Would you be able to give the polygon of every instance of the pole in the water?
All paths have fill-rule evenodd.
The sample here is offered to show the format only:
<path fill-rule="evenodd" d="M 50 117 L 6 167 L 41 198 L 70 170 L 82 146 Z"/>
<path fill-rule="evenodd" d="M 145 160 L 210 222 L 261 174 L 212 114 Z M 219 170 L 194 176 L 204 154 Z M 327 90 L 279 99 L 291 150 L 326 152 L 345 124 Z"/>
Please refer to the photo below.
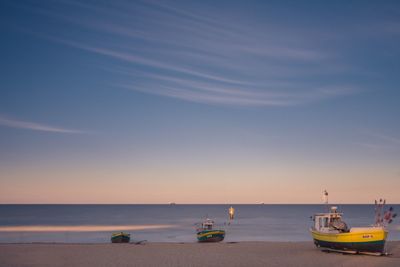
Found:
<path fill-rule="evenodd" d="M 229 209 L 228 214 L 229 212 L 229 219 L 231 220 L 235 219 L 234 218 L 235 209 L 231 206 Z"/>

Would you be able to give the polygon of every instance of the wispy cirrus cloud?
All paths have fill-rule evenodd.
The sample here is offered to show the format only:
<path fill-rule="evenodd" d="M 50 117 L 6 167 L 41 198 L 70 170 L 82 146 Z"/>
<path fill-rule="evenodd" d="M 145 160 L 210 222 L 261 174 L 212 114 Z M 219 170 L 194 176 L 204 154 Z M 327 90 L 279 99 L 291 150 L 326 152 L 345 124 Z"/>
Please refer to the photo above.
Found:
<path fill-rule="evenodd" d="M 313 101 L 330 97 L 356 93 L 358 88 L 349 86 L 333 87 L 325 87 L 303 88 L 302 85 L 293 84 L 288 82 L 278 83 L 271 83 L 266 85 L 260 84 L 255 84 L 249 85 L 244 88 L 238 85 L 173 77 L 157 74 L 143 73 L 124 71 L 119 72 L 126 75 L 136 82 L 126 83 L 116 83 L 114 86 L 147 93 L 166 96 L 199 103 L 207 103 L 228 105 L 251 106 L 289 106 Z M 287 86 L 298 89 L 295 91 L 291 90 L 287 90 Z M 147 77 L 141 81 L 140 77 Z"/>
<path fill-rule="evenodd" d="M 75 134 L 80 134 L 85 133 L 84 131 L 69 129 L 61 128 L 47 125 L 33 122 L 23 121 L 9 118 L 2 115 L 0 115 L 0 126 L 4 126 L 6 127 L 24 129 L 37 131 L 50 132 L 56 133 Z"/>
<path fill-rule="evenodd" d="M 356 142 L 357 145 L 371 149 L 376 150 L 398 150 L 400 147 L 400 138 L 385 134 L 386 133 L 380 133 L 368 131 L 362 133 L 369 139 L 363 142 Z"/>
<path fill-rule="evenodd" d="M 378 133 L 370 133 L 370 136 L 380 139 L 380 140 L 392 145 L 400 145 L 400 138 L 395 137 L 384 134 Z"/>
<path fill-rule="evenodd" d="M 201 103 L 247 106 L 289 106 L 303 104 L 325 99 L 355 94 L 361 91 L 360 87 L 345 80 L 349 75 L 348 64 L 337 60 L 334 53 L 320 45 L 320 34 L 302 27 L 286 27 L 271 23 L 258 24 L 247 17 L 242 17 L 240 24 L 235 20 L 235 14 L 221 13 L 206 6 L 194 8 L 189 5 L 173 2 L 166 4 L 161 1 L 114 2 L 107 5 L 80 1 L 62 1 L 50 6 L 38 4 L 26 8 L 74 30 L 61 33 L 48 31 L 44 34 L 54 41 L 104 57 L 115 60 L 122 66 L 128 66 L 137 72 L 135 74 L 117 73 L 120 87 L 147 93 Z M 72 34 L 76 31 L 85 34 Z"/>

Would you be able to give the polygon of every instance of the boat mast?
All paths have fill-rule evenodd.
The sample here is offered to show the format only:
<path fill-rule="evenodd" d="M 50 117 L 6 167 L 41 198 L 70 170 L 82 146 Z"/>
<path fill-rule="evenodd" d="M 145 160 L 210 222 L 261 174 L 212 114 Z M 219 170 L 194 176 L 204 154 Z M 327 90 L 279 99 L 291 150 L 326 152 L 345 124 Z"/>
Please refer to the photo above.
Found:
<path fill-rule="evenodd" d="M 328 198 L 328 194 L 327 190 L 324 190 L 322 198 L 323 200 L 323 202 L 326 206 L 327 212 L 329 212 Z"/>

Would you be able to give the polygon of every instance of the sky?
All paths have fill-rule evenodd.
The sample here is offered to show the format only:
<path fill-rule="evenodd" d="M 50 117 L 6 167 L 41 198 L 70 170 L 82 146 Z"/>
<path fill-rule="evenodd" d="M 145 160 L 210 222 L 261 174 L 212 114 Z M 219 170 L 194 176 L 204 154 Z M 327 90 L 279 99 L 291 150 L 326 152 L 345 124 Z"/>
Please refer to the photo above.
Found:
<path fill-rule="evenodd" d="M 391 203 L 400 203 L 400 2 L 396 1 L 83 1 L 76 0 L 42 1 L 26 0 L 18 1 L 5 0 L 0 2 L 0 203 L 320 203 L 323 190 L 328 190 L 332 203 L 373 203 L 374 199 L 382 197 Z"/>

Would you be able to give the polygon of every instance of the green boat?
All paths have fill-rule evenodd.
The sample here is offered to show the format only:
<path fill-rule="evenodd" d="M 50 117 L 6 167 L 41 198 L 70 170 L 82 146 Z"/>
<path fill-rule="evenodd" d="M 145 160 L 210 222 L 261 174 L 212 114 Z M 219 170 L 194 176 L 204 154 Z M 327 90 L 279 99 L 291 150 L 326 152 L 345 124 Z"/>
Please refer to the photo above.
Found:
<path fill-rule="evenodd" d="M 206 219 L 197 230 L 197 238 L 198 242 L 219 242 L 224 240 L 225 234 L 225 230 L 217 229 L 213 229 L 214 223 L 215 222 L 210 219 Z"/>
<path fill-rule="evenodd" d="M 130 234 L 122 232 L 117 232 L 119 233 L 113 233 L 111 238 L 111 242 L 114 243 L 129 243 L 130 241 Z"/>

